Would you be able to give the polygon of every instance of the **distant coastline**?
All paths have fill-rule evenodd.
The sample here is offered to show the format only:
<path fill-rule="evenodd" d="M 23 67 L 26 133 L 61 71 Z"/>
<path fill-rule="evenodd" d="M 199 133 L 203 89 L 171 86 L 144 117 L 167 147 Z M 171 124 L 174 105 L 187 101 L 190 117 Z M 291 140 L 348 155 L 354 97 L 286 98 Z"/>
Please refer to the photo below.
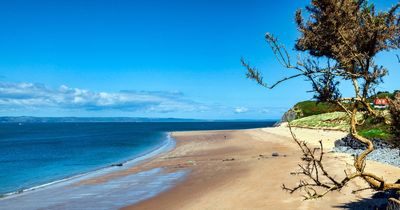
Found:
<path fill-rule="evenodd" d="M 46 117 L 24 116 L 0 116 L 0 123 L 52 123 L 69 122 L 73 123 L 88 122 L 265 122 L 280 121 L 277 119 L 243 119 L 221 120 L 199 119 L 175 118 L 157 118 L 135 117 Z"/>

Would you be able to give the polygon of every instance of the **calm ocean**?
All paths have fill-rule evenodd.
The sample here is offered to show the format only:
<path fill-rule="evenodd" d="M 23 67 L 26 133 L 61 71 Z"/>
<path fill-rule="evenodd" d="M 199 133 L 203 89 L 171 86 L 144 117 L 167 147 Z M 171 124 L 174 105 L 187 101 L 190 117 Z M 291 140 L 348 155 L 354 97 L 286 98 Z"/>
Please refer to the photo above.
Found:
<path fill-rule="evenodd" d="M 265 122 L 185 122 L 159 123 L 155 122 L 141 123 L 26 123 L 22 124 L 14 123 L 8 123 L 0 124 L 0 194 L 5 194 L 29 188 L 106 167 L 118 163 L 137 158 L 157 149 L 167 141 L 167 132 L 174 131 L 205 130 L 240 129 L 267 127 L 272 126 L 276 121 L 267 121 Z"/>

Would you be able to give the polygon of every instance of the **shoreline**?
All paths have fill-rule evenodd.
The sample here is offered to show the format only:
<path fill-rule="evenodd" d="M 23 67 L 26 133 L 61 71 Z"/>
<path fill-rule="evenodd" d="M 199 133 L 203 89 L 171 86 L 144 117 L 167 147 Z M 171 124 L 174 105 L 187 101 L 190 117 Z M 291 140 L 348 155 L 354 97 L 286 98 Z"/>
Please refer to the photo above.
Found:
<path fill-rule="evenodd" d="M 136 154 L 135 156 L 122 161 L 117 162 L 88 171 L 77 174 L 60 179 L 42 184 L 37 185 L 29 188 L 17 190 L 15 191 L 3 194 L 0 194 L 0 201 L 11 198 L 14 196 L 22 195 L 23 194 L 48 188 L 66 185 L 81 181 L 82 180 L 89 179 L 97 176 L 101 176 L 121 170 L 128 167 L 133 167 L 144 162 L 156 157 L 163 153 L 167 153 L 175 147 L 175 140 L 171 136 L 171 132 L 166 132 L 166 137 L 164 141 L 159 145 L 152 149 Z"/>
<path fill-rule="evenodd" d="M 268 121 L 246 122 L 222 122 L 216 123 L 212 122 L 166 123 L 150 122 L 145 124 L 141 123 L 121 123 L 113 123 L 109 125 L 94 125 L 96 129 L 103 128 L 103 132 L 112 133 L 105 137 L 98 135 L 90 136 L 85 126 L 69 125 L 65 128 L 63 124 L 54 123 L 31 124 L 28 126 L 18 127 L 22 132 L 26 132 L 32 135 L 32 143 L 27 145 L 26 149 L 13 144 L 13 139 L 18 139 L 20 134 L 9 134 L 15 136 L 8 141 L 12 151 L 17 150 L 5 156 L 2 177 L 3 184 L 1 188 L 0 198 L 33 190 L 57 183 L 76 178 L 89 173 L 109 167 L 119 167 L 130 161 L 145 155 L 165 143 L 165 139 L 171 137 L 167 135 L 172 130 L 184 130 L 191 129 L 196 130 L 230 128 L 235 129 L 235 127 L 263 127 L 272 124 L 272 121 Z M 40 138 L 40 133 L 48 136 L 46 142 L 35 145 L 35 138 Z M 71 129 L 72 134 L 54 132 L 47 128 L 61 129 Z M 130 128 L 128 135 L 122 135 L 124 127 Z M 11 130 L 19 124 L 12 123 L 8 123 L 11 127 L 6 130 Z M 55 141 L 63 146 L 55 146 L 47 148 L 47 145 L 55 145 Z M 85 143 L 78 139 L 82 137 L 86 139 L 90 143 Z M 74 133 L 73 129 L 79 128 L 78 133 Z M 115 140 L 106 138 L 113 138 L 114 133 L 116 135 Z M 140 143 L 135 142 L 137 137 Z M 72 143 L 76 139 L 78 143 Z M 97 143 L 97 140 L 104 141 Z M 94 123 L 84 123 L 85 125 Z M 93 147 L 89 144 L 94 143 Z"/>
<path fill-rule="evenodd" d="M 302 177 L 290 175 L 297 169 L 301 154 L 293 141 L 287 128 L 281 126 L 277 127 L 236 130 L 189 131 L 168 133 L 175 145 L 135 164 L 124 164 L 120 167 L 108 167 L 115 170 L 95 176 L 82 178 L 71 183 L 66 183 L 62 189 L 52 192 L 50 187 L 31 191 L 15 196 L 24 196 L 30 193 L 35 194 L 34 202 L 40 201 L 41 197 L 57 196 L 64 200 L 53 200 L 53 205 L 40 207 L 50 209 L 59 209 L 61 204 L 62 209 L 122 209 L 126 210 L 145 209 L 266 209 L 337 209 L 358 206 L 369 205 L 372 191 L 365 191 L 352 193 L 352 189 L 357 189 L 366 185 L 358 179 L 340 192 L 334 192 L 321 199 L 309 201 L 302 201 L 301 193 L 289 194 L 281 189 L 281 185 L 295 186 Z M 332 143 L 346 133 L 332 131 L 298 128 L 294 128 L 295 135 L 301 139 L 307 139 L 310 145 L 317 145 L 320 138 L 324 139 L 327 149 L 331 149 Z M 328 152 L 325 161 L 334 175 L 341 176 L 344 168 L 351 168 L 352 156 L 345 154 Z M 377 170 L 387 175 L 390 179 L 399 178 L 395 175 L 400 174 L 400 168 L 369 161 L 366 170 Z M 7 209 L 7 198 L 0 199 L 0 209 Z M 102 199 L 95 201 L 90 197 L 91 194 L 100 195 Z M 34 207 L 22 205 L 26 210 Z M 18 205 L 18 200 L 8 206 Z M 372 202 L 382 202 L 376 199 Z M 147 188 L 149 192 L 142 192 Z"/>

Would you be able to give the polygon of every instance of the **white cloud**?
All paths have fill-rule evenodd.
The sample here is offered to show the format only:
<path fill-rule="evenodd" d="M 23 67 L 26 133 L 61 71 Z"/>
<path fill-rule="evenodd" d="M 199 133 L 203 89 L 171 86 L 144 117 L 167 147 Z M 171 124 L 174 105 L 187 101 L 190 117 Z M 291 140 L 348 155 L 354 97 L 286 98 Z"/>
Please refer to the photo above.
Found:
<path fill-rule="evenodd" d="M 162 112 L 183 111 L 195 111 L 199 109 L 206 109 L 207 107 L 184 98 L 183 94 L 176 92 L 148 91 L 130 91 L 108 92 L 96 92 L 84 89 L 74 88 L 63 85 L 56 89 L 48 87 L 42 84 L 24 83 L 6 83 L 0 82 L 0 109 L 5 109 L 9 110 L 17 108 L 41 108 L 52 107 L 66 109 L 75 109 L 94 110 L 114 109 L 126 111 Z"/>
<path fill-rule="evenodd" d="M 269 109 L 265 108 L 261 110 L 261 113 L 270 113 L 272 111 Z"/>
<path fill-rule="evenodd" d="M 234 112 L 239 114 L 240 113 L 244 113 L 249 111 L 248 108 L 244 107 L 236 107 L 234 110 Z"/>

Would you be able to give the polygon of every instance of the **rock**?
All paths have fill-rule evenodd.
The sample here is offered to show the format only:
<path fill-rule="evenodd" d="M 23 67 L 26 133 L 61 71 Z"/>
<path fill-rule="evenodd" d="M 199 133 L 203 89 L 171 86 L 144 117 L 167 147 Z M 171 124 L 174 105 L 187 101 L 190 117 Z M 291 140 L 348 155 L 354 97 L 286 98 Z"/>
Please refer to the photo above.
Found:
<path fill-rule="evenodd" d="M 372 139 L 371 141 L 373 142 L 375 150 L 367 156 L 367 160 L 373 160 L 384 163 L 396 166 L 400 166 L 400 148 L 397 148 L 386 142 L 382 140 L 378 139 Z M 348 153 L 353 156 L 361 154 L 366 148 L 366 146 L 354 139 L 349 136 L 347 136 L 335 142 L 335 147 L 333 150 L 336 152 Z"/>
<path fill-rule="evenodd" d="M 110 165 L 113 167 L 118 166 L 119 167 L 123 166 L 123 163 L 119 163 L 115 164 Z"/>
<path fill-rule="evenodd" d="M 392 199 L 389 199 L 388 204 L 386 208 L 388 210 L 394 210 L 398 209 L 396 210 L 400 209 L 400 203 L 399 203 L 396 201 Z"/>
<path fill-rule="evenodd" d="M 224 161 L 234 161 L 236 159 L 232 158 L 228 158 L 228 159 L 221 160 Z"/>
<path fill-rule="evenodd" d="M 339 140 L 335 141 L 335 147 L 349 147 L 352 149 L 360 149 L 364 150 L 368 147 L 366 145 L 360 142 L 348 135 L 348 136 L 345 137 Z M 388 143 L 382 140 L 378 139 L 372 139 L 371 141 L 376 149 L 390 148 L 393 146 Z"/>
<path fill-rule="evenodd" d="M 282 117 L 281 121 L 279 122 L 285 122 L 289 121 L 289 122 L 296 119 L 297 118 L 297 114 L 295 110 L 291 109 L 287 111 L 287 113 L 286 111 Z"/>
<path fill-rule="evenodd" d="M 268 159 L 269 157 L 270 156 L 260 154 L 258 158 L 258 160 L 263 159 Z"/>
<path fill-rule="evenodd" d="M 178 164 L 178 165 L 173 168 L 185 168 L 185 166 L 181 164 Z"/>
<path fill-rule="evenodd" d="M 334 146 L 337 147 L 345 147 L 346 146 L 346 142 L 342 139 L 338 139 L 340 140 L 336 140 L 334 143 Z"/>
<path fill-rule="evenodd" d="M 279 153 L 275 152 L 273 152 L 272 155 L 274 157 L 278 157 L 279 155 Z"/>

